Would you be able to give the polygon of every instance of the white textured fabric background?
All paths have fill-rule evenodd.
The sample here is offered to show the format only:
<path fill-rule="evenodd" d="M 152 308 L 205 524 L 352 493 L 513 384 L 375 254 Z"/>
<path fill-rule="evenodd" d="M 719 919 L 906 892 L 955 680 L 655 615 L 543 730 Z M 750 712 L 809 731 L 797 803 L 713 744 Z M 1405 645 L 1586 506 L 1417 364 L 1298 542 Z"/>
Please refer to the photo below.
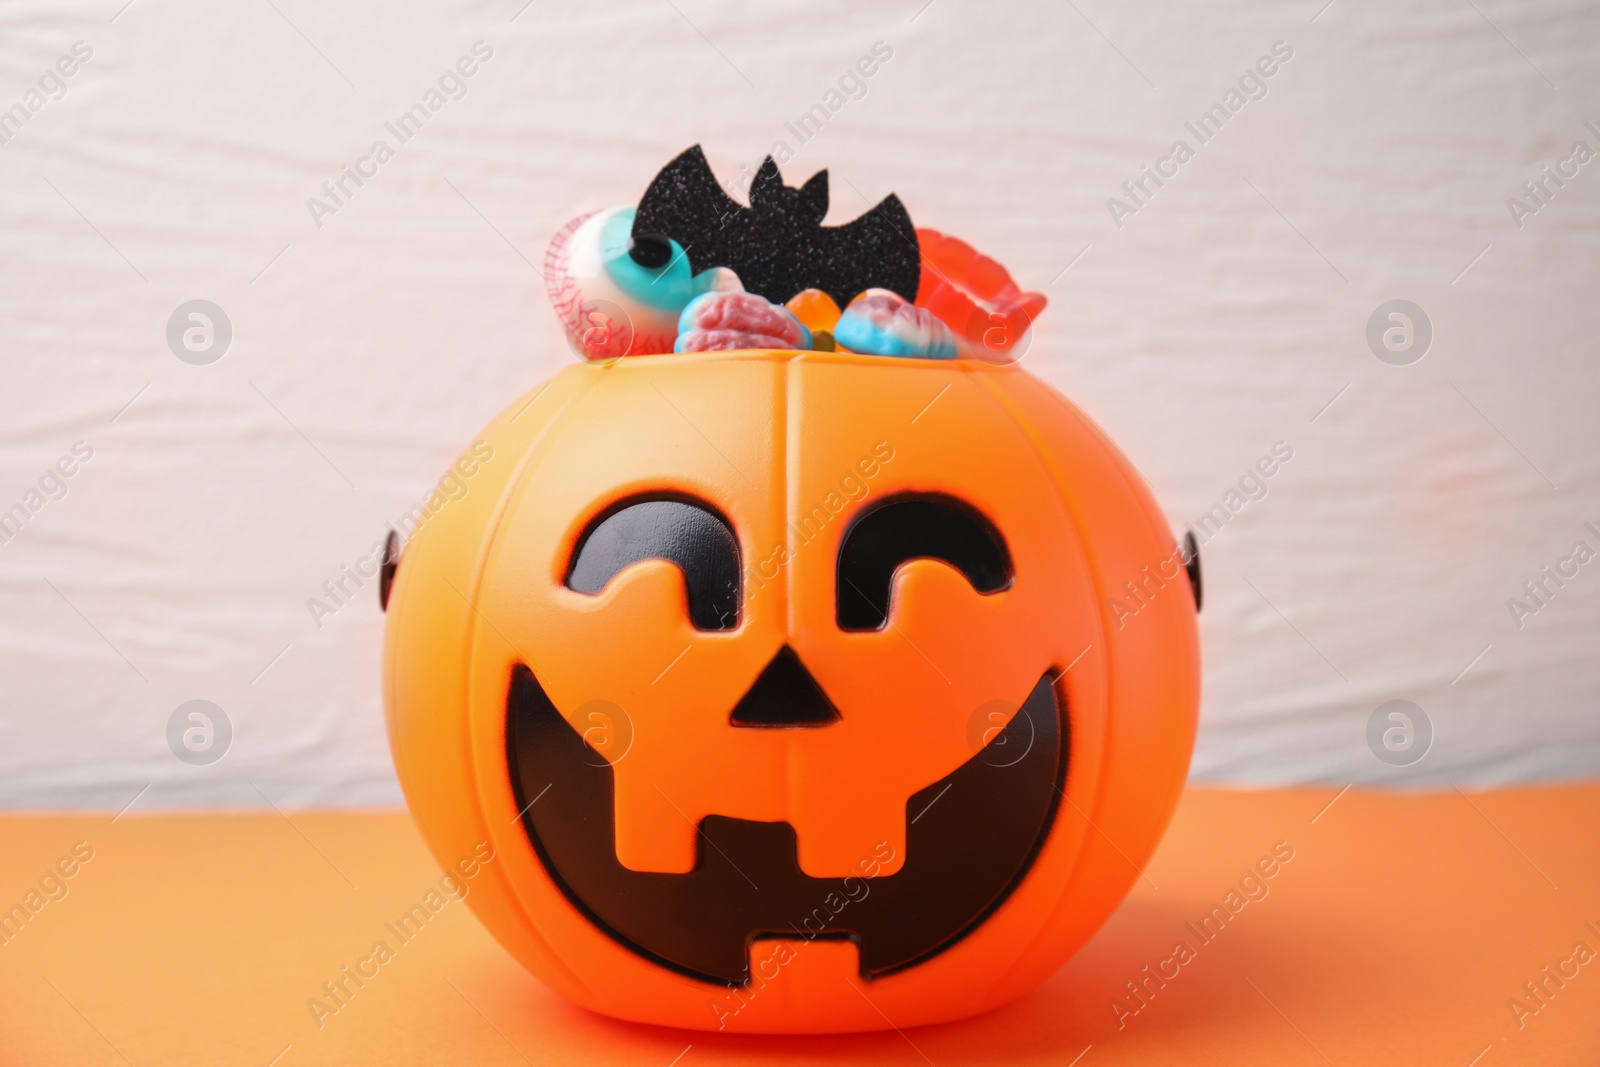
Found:
<path fill-rule="evenodd" d="M 895 190 L 918 222 L 967 238 L 1052 299 L 1025 360 L 1101 422 L 1152 483 L 1175 529 L 1195 521 L 1280 441 L 1294 454 L 1205 546 L 1204 697 L 1195 778 L 1240 783 L 1488 784 L 1600 774 L 1600 562 L 1587 563 L 1519 628 L 1506 603 L 1581 540 L 1600 551 L 1600 369 L 1600 162 L 1562 164 L 1576 140 L 1600 150 L 1600 13 L 1564 0 L 1158 4 L 978 4 L 968 0 L 756 5 L 690 0 L 315 4 L 300 0 L 8 3 L 0 12 L 0 108 L 24 105 L 0 149 L 0 510 L 26 502 L 46 470 L 81 440 L 94 454 L 0 551 L 0 805 L 19 807 L 396 803 L 377 686 L 381 620 L 373 585 L 317 628 L 306 605 L 424 493 L 489 417 L 569 360 L 535 270 L 551 233 L 576 213 L 635 200 L 657 168 L 695 141 L 729 174 L 788 141 L 790 182 L 829 167 L 836 222 Z M 1404 772 L 1377 760 L 1364 740 L 1368 716 L 1389 699 L 1414 700 L 1434 724 L 1433 750 Z M 235 735 L 224 759 L 202 768 L 178 761 L 164 737 L 173 708 L 198 697 L 225 708 Z M 165 343 L 167 316 L 189 299 L 214 300 L 232 320 L 232 347 L 209 367 L 180 363 Z M 1394 297 L 1417 302 L 1434 326 L 1431 349 L 1408 367 L 1379 362 L 1364 337 L 1369 314 Z M 384 129 L 479 40 L 493 57 L 403 146 Z M 807 144 L 786 130 L 880 40 L 894 54 Z M 1280 40 L 1293 54 L 1208 144 L 1186 130 Z M 396 155 L 318 227 L 306 202 L 382 137 Z M 1119 227 L 1106 201 L 1182 138 L 1195 153 Z M 1578 173 L 1520 221 L 1506 203 L 1548 165 Z M 92 53 L 58 92 L 46 72 L 80 40 Z"/>

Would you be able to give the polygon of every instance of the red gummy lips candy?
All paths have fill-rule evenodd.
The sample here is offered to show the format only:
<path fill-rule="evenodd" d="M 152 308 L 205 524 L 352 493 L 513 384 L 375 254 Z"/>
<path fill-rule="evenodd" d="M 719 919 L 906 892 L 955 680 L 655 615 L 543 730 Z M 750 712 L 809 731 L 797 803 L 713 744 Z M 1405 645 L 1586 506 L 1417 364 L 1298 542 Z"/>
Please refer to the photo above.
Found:
<path fill-rule="evenodd" d="M 959 239 L 929 228 L 916 229 L 922 257 L 922 270 L 916 305 L 934 313 L 967 343 L 977 357 L 992 360 L 1010 360 L 1021 354 L 1018 346 L 1034 320 L 1047 304 L 1045 295 L 1021 291 L 1003 266 Z"/>

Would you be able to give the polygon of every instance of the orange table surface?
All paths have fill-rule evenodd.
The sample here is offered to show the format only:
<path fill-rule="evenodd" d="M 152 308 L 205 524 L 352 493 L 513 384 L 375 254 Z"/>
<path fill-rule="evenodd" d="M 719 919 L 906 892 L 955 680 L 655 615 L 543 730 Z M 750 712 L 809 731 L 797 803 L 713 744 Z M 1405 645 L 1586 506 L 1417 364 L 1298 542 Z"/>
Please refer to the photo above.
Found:
<path fill-rule="evenodd" d="M 667 1030 L 612 1021 L 565 1004 L 509 959 L 462 903 L 449 903 L 337 1011 L 317 1019 L 306 1003 L 387 933 L 385 926 L 437 886 L 440 874 L 404 812 L 314 812 L 0 817 L 0 909 L 45 885 L 40 908 L 0 946 L 0 1062 L 7 1064 L 163 1065 L 456 1064 L 490 1065 L 606 1063 L 686 1067 L 740 1063 L 1028 1063 L 1101 1067 L 1114 1064 L 1389 1064 L 1493 1067 L 1600 1063 L 1600 784 L 1475 793 L 1387 794 L 1351 790 L 1189 791 L 1167 836 L 1122 908 L 1076 957 L 1031 995 L 997 1012 L 956 1024 L 844 1037 L 762 1038 Z M 1195 935 L 1200 922 L 1279 841 L 1294 853 L 1210 941 Z M 1186 963 L 1171 962 L 1179 940 L 1192 948 Z M 71 878 L 45 879 L 65 857 Z M 1149 991 L 1136 1001 L 1126 982 Z"/>

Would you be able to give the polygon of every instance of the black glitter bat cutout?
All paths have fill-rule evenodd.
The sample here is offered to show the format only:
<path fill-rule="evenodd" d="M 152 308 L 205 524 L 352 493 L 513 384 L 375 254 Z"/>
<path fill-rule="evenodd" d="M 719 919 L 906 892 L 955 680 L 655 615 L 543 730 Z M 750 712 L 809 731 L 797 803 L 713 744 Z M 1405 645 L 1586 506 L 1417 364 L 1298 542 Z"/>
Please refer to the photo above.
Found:
<path fill-rule="evenodd" d="M 736 272 L 745 290 L 780 304 L 810 287 L 826 292 L 841 308 L 866 288 L 885 288 L 914 302 L 920 281 L 920 251 L 913 223 L 898 197 L 892 194 L 855 220 L 836 227 L 821 226 L 829 205 L 828 171 L 819 171 L 798 189 L 784 184 L 774 160 L 768 155 L 751 181 L 748 209 L 729 196 L 717 182 L 699 145 L 692 146 L 665 166 L 652 181 L 638 205 L 630 254 L 642 267 L 657 268 L 665 266 L 671 253 L 664 239 L 671 238 L 684 248 L 693 274 L 720 265 Z"/>

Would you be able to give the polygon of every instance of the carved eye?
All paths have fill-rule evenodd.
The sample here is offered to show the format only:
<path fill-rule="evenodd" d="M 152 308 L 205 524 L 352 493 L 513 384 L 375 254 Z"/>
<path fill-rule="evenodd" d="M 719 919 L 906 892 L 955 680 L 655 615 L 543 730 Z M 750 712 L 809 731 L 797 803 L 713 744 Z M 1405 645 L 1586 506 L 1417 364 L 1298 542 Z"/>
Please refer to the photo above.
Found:
<path fill-rule="evenodd" d="M 591 523 L 579 540 L 564 583 L 569 589 L 595 596 L 623 569 L 645 559 L 662 559 L 677 565 L 686 579 L 689 618 L 697 630 L 731 630 L 739 624 L 741 573 L 738 543 L 726 518 L 704 503 L 674 499 L 641 499 L 612 508 Z"/>
<path fill-rule="evenodd" d="M 862 513 L 852 523 L 841 544 L 837 570 L 837 622 L 843 631 L 881 630 L 887 623 L 893 576 L 902 564 L 914 559 L 938 559 L 959 570 L 978 593 L 991 594 L 1008 588 L 1013 578 L 1012 564 L 1003 538 L 991 522 L 971 505 L 947 495 L 923 494 L 890 499 Z"/>

